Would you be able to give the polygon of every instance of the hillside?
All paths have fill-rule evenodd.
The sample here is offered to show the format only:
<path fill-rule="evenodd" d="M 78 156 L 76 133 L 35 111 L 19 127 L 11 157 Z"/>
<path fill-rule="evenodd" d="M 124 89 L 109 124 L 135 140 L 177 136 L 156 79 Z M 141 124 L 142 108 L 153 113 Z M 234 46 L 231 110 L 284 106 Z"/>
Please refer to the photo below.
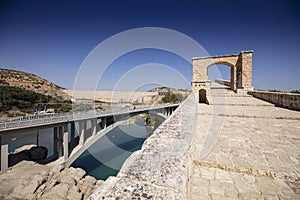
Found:
<path fill-rule="evenodd" d="M 61 90 L 65 88 L 63 88 L 48 81 L 34 74 L 19 71 L 0 68 L 0 86 L 11 86 L 37 92 L 38 93 L 45 95 L 49 95 L 55 98 L 60 99 L 67 99 L 70 97 L 69 96 Z"/>

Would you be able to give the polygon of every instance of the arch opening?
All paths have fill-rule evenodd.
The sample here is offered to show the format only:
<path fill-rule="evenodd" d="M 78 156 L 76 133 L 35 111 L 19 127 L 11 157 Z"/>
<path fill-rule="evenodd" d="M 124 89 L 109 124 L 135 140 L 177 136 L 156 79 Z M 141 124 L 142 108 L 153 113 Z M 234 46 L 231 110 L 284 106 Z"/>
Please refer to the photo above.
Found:
<path fill-rule="evenodd" d="M 206 94 L 206 90 L 204 89 L 200 89 L 199 92 L 199 103 L 204 103 L 208 104 L 208 102 Z"/>
<path fill-rule="evenodd" d="M 229 87 L 233 90 L 234 90 L 234 67 L 227 64 L 215 64 L 208 66 L 207 71 L 207 73 L 208 79 L 212 81 L 212 82 L 216 82 L 222 85 Z"/>
<path fill-rule="evenodd" d="M 232 67 L 228 66 L 229 65 L 219 64 L 215 64 L 208 67 L 208 79 L 212 81 L 219 80 L 224 80 L 229 81 L 231 80 L 230 73 Z"/>

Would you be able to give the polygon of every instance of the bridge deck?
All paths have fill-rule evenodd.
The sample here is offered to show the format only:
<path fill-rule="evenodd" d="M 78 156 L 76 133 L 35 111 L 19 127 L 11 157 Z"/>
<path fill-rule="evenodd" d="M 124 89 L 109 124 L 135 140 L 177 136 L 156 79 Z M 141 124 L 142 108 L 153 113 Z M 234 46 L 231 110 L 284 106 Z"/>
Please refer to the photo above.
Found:
<path fill-rule="evenodd" d="M 91 119 L 96 118 L 101 118 L 111 116 L 125 115 L 128 114 L 141 113 L 147 111 L 152 111 L 160 109 L 163 109 L 176 106 L 180 104 L 158 104 L 160 105 L 140 106 L 134 109 L 125 109 L 121 108 L 104 111 L 92 111 L 73 113 L 59 113 L 41 116 L 35 116 L 23 117 L 12 119 L 2 119 L 0 122 L 0 133 L 7 131 L 12 131 L 29 128 L 41 127 L 61 123 Z"/>
<path fill-rule="evenodd" d="M 209 106 L 202 104 L 198 104 L 198 120 L 199 124 L 195 140 L 194 151 L 196 156 L 194 162 L 192 179 L 189 183 L 189 199 L 269 199 L 300 199 L 300 184 L 299 180 L 300 176 L 299 166 L 300 158 L 300 112 L 275 107 L 252 97 L 225 97 L 225 112 L 215 107 L 221 107 L 222 105 Z M 204 158 L 196 152 L 201 152 L 201 148 L 207 145 L 206 138 L 213 134 L 215 127 L 211 125 L 211 119 L 224 116 L 223 125 L 219 137 L 213 149 Z M 242 101 L 247 103 L 241 106 Z"/>

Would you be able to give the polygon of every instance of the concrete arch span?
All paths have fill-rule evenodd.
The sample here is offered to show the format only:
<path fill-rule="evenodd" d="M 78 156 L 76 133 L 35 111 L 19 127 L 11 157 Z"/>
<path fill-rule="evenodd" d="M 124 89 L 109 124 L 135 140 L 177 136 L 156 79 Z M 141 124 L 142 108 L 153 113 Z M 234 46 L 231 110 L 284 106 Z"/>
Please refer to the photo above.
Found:
<path fill-rule="evenodd" d="M 130 118 L 140 114 L 147 113 L 151 114 L 151 115 L 165 119 L 172 114 L 175 109 L 177 108 L 171 108 L 169 109 L 159 109 L 155 111 L 139 112 L 132 113 L 128 115 L 118 116 L 120 117 L 113 119 L 116 120 L 116 121 L 110 125 L 98 131 L 97 132 L 94 136 L 91 133 L 89 137 L 88 136 L 82 145 L 79 145 L 75 147 L 69 157 L 65 163 L 66 167 L 70 167 L 73 162 L 84 152 L 89 148 L 96 142 L 103 137 L 108 133 L 118 126 L 124 124 L 124 120 L 125 121 Z"/>

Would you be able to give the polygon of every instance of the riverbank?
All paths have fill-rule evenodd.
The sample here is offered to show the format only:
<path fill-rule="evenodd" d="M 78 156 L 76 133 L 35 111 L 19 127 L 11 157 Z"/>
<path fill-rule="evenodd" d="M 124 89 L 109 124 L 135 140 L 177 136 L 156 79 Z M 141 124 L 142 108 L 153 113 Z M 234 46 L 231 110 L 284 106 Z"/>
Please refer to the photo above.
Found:
<path fill-rule="evenodd" d="M 98 181 L 93 177 L 86 175 L 85 171 L 79 168 L 65 168 L 61 165 L 50 166 L 48 165 L 41 165 L 31 161 L 22 161 L 0 176 L 0 199 L 64 199 L 77 200 L 86 199 L 95 189 L 101 185 L 103 181 Z"/>

